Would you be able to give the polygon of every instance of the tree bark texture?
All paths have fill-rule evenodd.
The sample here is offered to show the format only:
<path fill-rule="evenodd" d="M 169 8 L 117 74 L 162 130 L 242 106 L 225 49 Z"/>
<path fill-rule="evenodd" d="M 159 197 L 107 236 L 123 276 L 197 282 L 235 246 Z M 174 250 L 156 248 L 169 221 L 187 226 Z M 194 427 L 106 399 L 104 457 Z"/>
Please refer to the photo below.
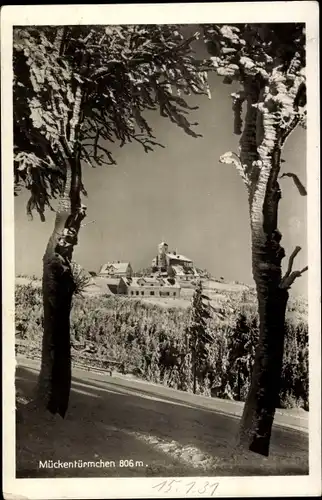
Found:
<path fill-rule="evenodd" d="M 277 179 L 280 168 L 280 157 L 282 145 L 272 114 L 260 111 L 252 105 L 262 101 L 265 90 L 257 81 L 244 82 L 248 101 L 244 132 L 240 142 L 241 146 L 240 160 L 249 181 L 248 186 L 252 244 L 252 268 L 257 291 L 259 320 L 259 338 L 255 356 L 250 389 L 246 401 L 241 421 L 238 442 L 239 446 L 268 457 L 272 426 L 279 393 L 284 348 L 285 316 L 288 297 L 287 289 L 281 287 L 282 274 L 281 262 L 285 254 L 284 250 L 280 245 L 281 236 L 278 230 L 278 206 L 281 195 Z"/>
<path fill-rule="evenodd" d="M 253 247 L 254 261 L 253 265 L 257 267 L 256 271 L 256 281 L 260 330 L 258 343 L 255 356 L 250 389 L 247 397 L 241 422 L 239 439 L 240 444 L 257 453 L 268 456 L 271 433 L 275 411 L 278 401 L 284 349 L 285 323 L 285 315 L 288 297 L 288 290 L 280 288 L 280 282 L 277 275 L 272 275 L 269 264 L 274 265 L 270 259 L 269 250 L 257 251 Z M 267 266 L 267 270 L 259 269 Z"/>
<path fill-rule="evenodd" d="M 84 215 L 79 215 L 80 201 L 80 165 L 67 159 L 65 187 L 57 210 L 54 230 L 49 240 L 43 259 L 43 276 L 42 287 L 43 295 L 44 331 L 43 335 L 41 368 L 37 388 L 37 398 L 41 405 L 45 405 L 48 410 L 53 414 L 57 413 L 63 417 L 65 416 L 68 406 L 71 382 L 70 318 L 72 299 L 75 288 L 70 262 L 74 245 L 64 248 L 58 244 L 66 229 L 72 229 L 76 235 L 75 244 L 77 243 L 77 235 L 80 227 L 80 223 Z"/>
<path fill-rule="evenodd" d="M 44 332 L 43 337 L 41 370 L 38 382 L 39 395 L 41 400 L 45 400 L 47 409 L 53 414 L 57 413 L 63 417 L 65 416 L 68 406 L 71 381 L 70 325 L 69 319 L 74 288 L 74 284 L 71 270 L 69 265 L 65 265 L 59 254 L 54 254 L 50 257 L 48 256 L 44 259 L 43 276 L 43 296 L 44 318 Z"/>

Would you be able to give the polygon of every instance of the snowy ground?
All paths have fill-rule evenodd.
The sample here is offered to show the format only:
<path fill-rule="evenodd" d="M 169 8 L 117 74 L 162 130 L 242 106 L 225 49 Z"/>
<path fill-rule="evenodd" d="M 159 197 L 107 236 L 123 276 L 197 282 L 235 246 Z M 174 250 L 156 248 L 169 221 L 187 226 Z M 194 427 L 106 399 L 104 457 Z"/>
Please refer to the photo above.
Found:
<path fill-rule="evenodd" d="M 109 476 L 123 477 L 168 476 L 184 476 L 265 475 L 308 474 L 308 436 L 307 431 L 308 415 L 303 411 L 279 411 L 276 416 L 271 442 L 270 457 L 266 458 L 250 453 L 237 454 L 234 448 L 234 441 L 243 404 L 211 398 L 206 398 L 139 381 L 126 377 L 100 375 L 77 369 L 73 369 L 73 384 L 69 410 L 65 420 L 43 413 L 31 410 L 24 404 L 31 396 L 39 368 L 39 363 L 19 357 L 16 375 L 16 387 L 18 398 L 17 425 L 17 477 L 86 477 Z M 39 469 L 39 460 L 60 460 L 64 461 L 81 460 L 90 462 L 101 459 L 112 463 L 111 467 L 96 469 L 89 466 L 81 469 Z M 133 460 L 133 466 L 120 467 L 121 460 Z"/>

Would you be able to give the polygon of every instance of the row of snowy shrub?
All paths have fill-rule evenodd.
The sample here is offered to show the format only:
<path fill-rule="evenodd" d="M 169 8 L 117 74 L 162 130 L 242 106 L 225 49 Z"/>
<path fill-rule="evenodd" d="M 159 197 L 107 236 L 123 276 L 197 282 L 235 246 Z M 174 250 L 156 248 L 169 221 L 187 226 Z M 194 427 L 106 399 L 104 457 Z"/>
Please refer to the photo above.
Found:
<path fill-rule="evenodd" d="M 189 323 L 191 311 L 178 308 L 164 309 L 129 298 L 113 297 L 75 297 L 71 317 L 71 342 L 78 350 L 73 351 L 75 358 L 84 349 L 90 352 L 93 361 L 113 357 L 120 361 L 125 372 L 134 374 L 144 379 L 190 392 L 192 388 L 192 361 L 188 346 Z M 202 373 L 198 373 L 197 392 L 200 394 L 244 400 L 248 390 L 251 370 L 258 332 L 255 296 L 244 291 L 242 295 L 235 294 L 224 317 L 215 314 L 207 321 L 207 333 L 209 340 L 205 346 L 207 354 Z M 308 330 L 305 316 L 287 319 L 282 382 L 280 396 L 280 407 L 301 406 L 308 409 Z M 42 333 L 42 308 L 41 289 L 28 285 L 16 285 L 16 337 L 27 341 L 30 346 L 40 346 Z"/>

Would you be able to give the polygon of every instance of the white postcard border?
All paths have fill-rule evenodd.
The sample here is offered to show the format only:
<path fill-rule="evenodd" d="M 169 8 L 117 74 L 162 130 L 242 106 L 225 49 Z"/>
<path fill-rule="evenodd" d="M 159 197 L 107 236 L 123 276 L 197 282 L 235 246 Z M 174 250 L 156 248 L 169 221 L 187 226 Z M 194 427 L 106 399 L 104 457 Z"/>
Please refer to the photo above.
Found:
<path fill-rule="evenodd" d="M 308 496 L 321 494 L 321 364 L 320 285 L 320 199 L 319 183 L 320 175 L 319 150 L 320 125 L 319 118 L 319 61 L 318 57 L 319 13 L 318 2 L 310 1 L 292 2 L 204 3 L 185 4 L 87 5 L 5 6 L 1 11 L 1 109 L 2 131 L 2 233 L 3 264 L 2 271 L 3 279 L 3 431 L 3 491 L 5 498 L 149 498 L 184 497 L 184 484 L 196 478 L 197 484 L 208 480 L 220 483 L 214 496 L 224 497 L 229 496 L 251 497 L 256 496 Z M 159 493 L 152 487 L 160 482 L 159 478 L 16 479 L 15 474 L 15 388 L 14 383 L 15 361 L 14 336 L 14 208 L 12 164 L 13 139 L 12 96 L 12 26 L 17 25 L 90 24 L 208 23 L 210 22 L 222 23 L 251 22 L 307 22 L 307 71 L 308 113 L 307 136 L 308 222 L 308 246 L 309 264 L 308 285 L 310 351 L 309 355 L 310 367 L 309 461 L 310 471 L 308 476 L 295 476 L 183 478 L 178 492 L 172 490 L 169 494 Z"/>

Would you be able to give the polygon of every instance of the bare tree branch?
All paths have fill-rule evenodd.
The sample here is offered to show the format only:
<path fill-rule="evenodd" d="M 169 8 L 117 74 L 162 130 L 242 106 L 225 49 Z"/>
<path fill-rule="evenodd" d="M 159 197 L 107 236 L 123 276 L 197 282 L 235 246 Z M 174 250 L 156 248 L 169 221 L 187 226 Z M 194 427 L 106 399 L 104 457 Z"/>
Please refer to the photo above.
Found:
<path fill-rule="evenodd" d="M 294 271 L 292 272 L 293 265 L 295 258 L 300 251 L 301 251 L 301 247 L 300 246 L 296 246 L 296 247 L 292 253 L 289 258 L 288 268 L 284 276 L 281 281 L 280 286 L 280 288 L 284 289 L 288 289 L 292 285 L 296 278 L 300 277 L 302 274 L 308 270 L 308 266 L 304 267 L 301 271 Z"/>
<path fill-rule="evenodd" d="M 289 258 L 288 267 L 286 272 L 283 278 L 283 279 L 287 278 L 290 274 L 292 270 L 293 265 L 295 258 L 300 251 L 301 251 L 301 247 L 300 246 L 296 246 L 296 247 L 292 253 Z"/>
<path fill-rule="evenodd" d="M 303 272 L 307 271 L 308 270 L 308 266 L 307 266 L 300 271 L 294 271 L 286 278 L 281 282 L 280 288 L 285 289 L 286 289 L 290 288 L 294 281 L 303 274 Z"/>
<path fill-rule="evenodd" d="M 293 179 L 294 183 L 296 186 L 301 196 L 306 196 L 307 194 L 306 188 L 305 187 L 301 182 L 299 178 L 296 174 L 292 173 L 285 173 L 280 176 L 280 178 L 287 177 L 289 177 Z"/>

